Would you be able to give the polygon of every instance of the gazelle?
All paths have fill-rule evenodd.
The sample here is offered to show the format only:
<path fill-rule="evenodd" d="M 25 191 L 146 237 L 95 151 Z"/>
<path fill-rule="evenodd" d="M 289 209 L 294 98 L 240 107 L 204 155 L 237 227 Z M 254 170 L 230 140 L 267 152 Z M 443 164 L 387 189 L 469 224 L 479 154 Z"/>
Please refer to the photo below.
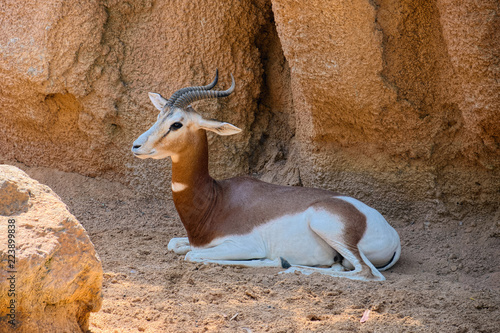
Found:
<path fill-rule="evenodd" d="M 229 96 L 236 86 L 233 75 L 231 87 L 223 92 L 210 90 L 217 84 L 218 75 L 217 71 L 214 81 L 207 86 L 189 87 L 178 90 L 168 100 L 156 93 L 149 93 L 150 100 L 160 112 L 156 122 L 133 143 L 132 151 L 136 157 L 159 159 L 172 157 L 172 190 L 174 203 L 187 233 L 188 238 L 172 238 L 167 247 L 178 254 L 186 254 L 185 259 L 189 261 L 251 267 L 279 267 L 288 268 L 285 272 L 299 271 L 305 274 L 316 272 L 333 276 L 366 281 L 386 280 L 380 272 L 393 266 L 400 257 L 401 249 L 399 235 L 376 210 L 355 199 L 321 189 L 280 186 L 267 183 L 248 177 L 238 177 L 220 181 L 210 178 L 208 167 L 208 147 L 206 130 L 221 135 L 231 135 L 239 133 L 240 129 L 229 123 L 205 119 L 190 106 L 192 102 L 208 98 L 220 98 Z"/>

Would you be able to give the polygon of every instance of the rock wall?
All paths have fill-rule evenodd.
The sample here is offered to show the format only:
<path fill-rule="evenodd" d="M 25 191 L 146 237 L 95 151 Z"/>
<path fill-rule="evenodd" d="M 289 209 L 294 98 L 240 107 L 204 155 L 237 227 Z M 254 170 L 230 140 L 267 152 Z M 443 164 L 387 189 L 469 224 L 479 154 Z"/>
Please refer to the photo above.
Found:
<path fill-rule="evenodd" d="M 255 4 L 250 1 L 228 2 L 200 1 L 107 1 L 89 0 L 76 3 L 59 0 L 19 2 L 8 0 L 0 4 L 2 23 L 0 34 L 0 85 L 1 143 L 0 154 L 6 161 L 15 160 L 31 165 L 49 166 L 68 171 L 129 181 L 141 191 L 149 193 L 165 193 L 169 170 L 168 162 L 141 161 L 133 157 L 130 151 L 131 143 L 154 122 L 157 114 L 147 95 L 148 91 L 159 92 L 167 96 L 183 86 L 204 84 L 211 80 L 217 67 L 221 71 L 220 87 L 225 88 L 230 82 L 229 73 L 234 73 L 237 83 L 237 93 L 229 100 L 200 102 L 199 107 L 209 117 L 218 117 L 237 124 L 247 131 L 232 141 L 211 137 L 214 150 L 219 151 L 212 160 L 212 167 L 220 177 L 235 173 L 245 173 L 248 169 L 248 143 L 252 133 L 249 129 L 254 120 L 262 81 L 262 70 L 260 54 L 255 42 L 265 21 L 263 12 L 270 12 L 270 4 Z"/>
<path fill-rule="evenodd" d="M 353 1 L 327 5 L 322 1 L 279 1 L 273 1 L 273 9 L 283 50 L 290 67 L 300 160 L 309 161 L 301 166 L 304 183 L 343 189 L 365 200 L 376 202 L 384 210 L 401 216 L 410 215 L 407 209 L 434 208 L 421 219 L 435 219 L 437 214 L 453 214 L 459 220 L 472 209 L 493 209 L 499 200 L 500 134 L 500 32 L 499 3 L 495 1 Z"/>
<path fill-rule="evenodd" d="M 479 211 L 492 213 L 500 199 L 500 77 L 500 5 L 496 0 L 472 1 L 430 0 L 426 1 L 360 0 L 341 2 L 276 0 L 214 1 L 81 1 L 76 4 L 55 0 L 22 4 L 9 0 L 0 3 L 3 23 L 0 32 L 0 109 L 1 117 L 0 158 L 124 181 L 145 195 L 168 193 L 169 161 L 140 161 L 129 154 L 130 143 L 154 121 L 156 114 L 146 95 L 149 90 L 167 95 L 184 85 L 209 83 L 217 66 L 221 72 L 221 89 L 227 86 L 231 71 L 237 80 L 237 91 L 227 100 L 199 102 L 195 107 L 209 116 L 229 121 L 244 129 L 244 134 L 228 138 L 210 136 L 212 173 L 218 178 L 251 172 L 268 181 L 297 185 L 318 186 L 339 190 L 365 200 L 391 216 L 432 220 L 444 214 L 460 220 Z"/>

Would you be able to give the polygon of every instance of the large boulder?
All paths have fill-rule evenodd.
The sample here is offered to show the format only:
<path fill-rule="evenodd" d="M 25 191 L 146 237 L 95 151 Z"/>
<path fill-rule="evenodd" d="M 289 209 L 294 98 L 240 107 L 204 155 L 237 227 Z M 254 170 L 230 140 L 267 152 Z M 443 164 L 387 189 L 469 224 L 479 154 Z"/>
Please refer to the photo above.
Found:
<path fill-rule="evenodd" d="M 101 290 L 103 273 L 101 263 L 85 230 L 51 189 L 30 178 L 22 171 L 12 166 L 0 165 L 0 296 L 0 332 L 12 332 L 15 323 L 16 332 L 87 332 L 90 312 L 95 312 L 100 309 L 102 300 Z M 15 263 L 12 257 L 15 253 Z"/>

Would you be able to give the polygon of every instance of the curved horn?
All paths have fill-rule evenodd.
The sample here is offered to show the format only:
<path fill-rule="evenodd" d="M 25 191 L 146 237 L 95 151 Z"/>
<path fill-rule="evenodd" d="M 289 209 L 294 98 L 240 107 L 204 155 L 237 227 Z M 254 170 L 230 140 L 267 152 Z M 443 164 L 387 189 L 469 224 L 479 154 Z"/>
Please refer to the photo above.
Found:
<path fill-rule="evenodd" d="M 230 88 L 224 91 L 214 91 L 196 90 L 190 91 L 185 93 L 176 100 L 173 104 L 174 107 L 183 108 L 187 106 L 192 102 L 204 99 L 213 98 L 220 98 L 229 96 L 234 90 L 235 86 L 235 81 L 233 75 L 231 74 L 232 83 Z"/>
<path fill-rule="evenodd" d="M 184 94 L 191 91 L 204 90 L 209 90 L 213 88 L 217 84 L 218 80 L 218 68 L 217 68 L 213 82 L 205 86 L 196 86 L 186 87 L 178 90 L 171 95 L 166 104 L 172 106 L 179 97 Z"/>

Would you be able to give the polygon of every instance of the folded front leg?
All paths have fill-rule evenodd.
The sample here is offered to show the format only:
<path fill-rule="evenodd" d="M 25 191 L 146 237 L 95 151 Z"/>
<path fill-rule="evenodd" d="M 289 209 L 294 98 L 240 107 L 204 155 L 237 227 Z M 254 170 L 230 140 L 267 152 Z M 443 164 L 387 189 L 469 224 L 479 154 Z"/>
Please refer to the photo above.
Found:
<path fill-rule="evenodd" d="M 192 250 L 189 241 L 187 237 L 182 237 L 180 238 L 172 238 L 169 243 L 167 249 L 174 252 L 177 254 L 185 254 Z"/>
<path fill-rule="evenodd" d="M 225 265 L 235 265 L 247 267 L 281 267 L 281 258 L 272 259 L 268 259 L 264 250 L 258 246 L 250 244 L 245 244 L 228 240 L 216 246 L 209 248 L 194 249 L 186 254 L 185 260 L 194 262 L 213 263 Z"/>

